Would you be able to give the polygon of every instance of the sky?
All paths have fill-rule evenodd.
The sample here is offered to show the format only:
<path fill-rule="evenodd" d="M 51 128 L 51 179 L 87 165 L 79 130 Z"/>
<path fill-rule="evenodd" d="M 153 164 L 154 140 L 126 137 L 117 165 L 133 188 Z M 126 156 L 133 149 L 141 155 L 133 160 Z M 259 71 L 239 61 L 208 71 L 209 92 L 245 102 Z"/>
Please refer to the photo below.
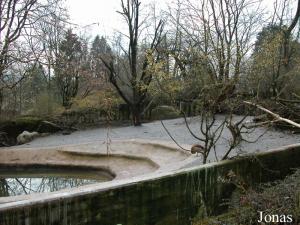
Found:
<path fill-rule="evenodd" d="M 121 9 L 120 2 L 121 4 L 121 0 L 66 0 L 66 4 L 70 18 L 72 23 L 79 25 L 77 31 L 83 35 L 92 37 L 98 34 L 101 36 L 111 36 L 116 30 L 124 32 L 122 33 L 127 33 L 125 22 L 123 21 L 121 16 L 116 11 Z M 146 6 L 151 3 L 155 3 L 157 8 L 163 9 L 167 9 L 167 6 L 177 1 L 178 0 L 141 0 L 142 6 Z M 262 5 L 272 11 L 275 0 L 262 0 Z M 294 0 L 290 0 L 291 2 L 296 1 Z"/>
<path fill-rule="evenodd" d="M 111 35 L 113 31 L 118 30 L 122 30 L 124 27 L 124 23 L 120 15 L 116 11 L 121 9 L 120 0 L 66 0 L 66 5 L 68 9 L 70 17 L 72 23 L 78 24 L 81 28 L 81 32 L 87 32 L 93 35 L 97 35 L 97 34 L 105 36 Z M 173 0 L 157 0 L 156 4 L 161 7 L 163 6 L 165 7 L 167 3 Z M 143 0 L 141 5 L 149 4 L 156 1 L 150 0 Z"/>

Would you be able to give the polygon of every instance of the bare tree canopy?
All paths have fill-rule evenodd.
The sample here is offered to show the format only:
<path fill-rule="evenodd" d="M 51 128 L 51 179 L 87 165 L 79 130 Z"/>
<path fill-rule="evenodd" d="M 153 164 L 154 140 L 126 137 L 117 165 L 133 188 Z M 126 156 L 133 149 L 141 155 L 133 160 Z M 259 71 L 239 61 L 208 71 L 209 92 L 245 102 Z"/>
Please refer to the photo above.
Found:
<path fill-rule="evenodd" d="M 133 123 L 136 127 L 141 124 L 141 116 L 143 105 L 146 99 L 148 87 L 151 82 L 153 74 L 152 74 L 147 71 L 149 66 L 150 66 L 149 57 L 152 56 L 158 57 L 158 51 L 157 47 L 161 43 L 164 23 L 161 19 L 155 26 L 151 42 L 143 48 L 138 40 L 141 38 L 142 26 L 144 26 L 145 20 L 142 20 L 140 15 L 141 11 L 140 6 L 141 6 L 141 2 L 137 0 L 121 0 L 121 11 L 117 12 L 123 17 L 126 22 L 128 30 L 128 35 L 125 36 L 128 38 L 128 48 L 124 47 L 122 43 L 118 46 L 121 50 L 122 53 L 119 55 L 111 56 L 109 60 L 102 57 L 103 62 L 109 71 L 109 77 L 110 81 L 123 99 L 129 106 L 131 111 Z"/>
<path fill-rule="evenodd" d="M 25 27 L 29 25 L 29 20 L 30 14 L 37 3 L 37 0 L 5 0 L 0 2 L 0 113 L 3 99 L 3 88 L 8 84 L 4 78 L 4 72 L 7 67 L 12 64 L 16 57 L 18 57 L 18 53 L 15 47 L 16 40 L 20 37 Z"/>

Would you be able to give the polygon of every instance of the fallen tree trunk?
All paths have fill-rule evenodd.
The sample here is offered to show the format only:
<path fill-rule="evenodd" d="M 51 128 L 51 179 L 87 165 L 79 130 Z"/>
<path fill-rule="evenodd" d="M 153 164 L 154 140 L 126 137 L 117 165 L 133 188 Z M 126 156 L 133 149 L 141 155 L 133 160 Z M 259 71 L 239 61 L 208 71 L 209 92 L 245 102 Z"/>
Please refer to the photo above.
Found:
<path fill-rule="evenodd" d="M 250 102 L 246 101 L 244 101 L 244 103 L 250 105 L 254 106 L 263 111 L 269 114 L 274 117 L 277 121 L 282 121 L 287 123 L 290 124 L 295 127 L 300 128 L 300 124 L 293 121 L 280 116 L 280 115 L 277 114 L 263 107 L 262 106 L 255 103 Z"/>

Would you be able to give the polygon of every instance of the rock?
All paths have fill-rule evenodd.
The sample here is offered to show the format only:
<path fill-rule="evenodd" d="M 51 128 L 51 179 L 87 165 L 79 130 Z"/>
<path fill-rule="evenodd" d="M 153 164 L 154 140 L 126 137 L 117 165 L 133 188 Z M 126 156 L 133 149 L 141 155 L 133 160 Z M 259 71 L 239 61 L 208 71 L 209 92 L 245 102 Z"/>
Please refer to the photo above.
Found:
<path fill-rule="evenodd" d="M 23 131 L 22 133 L 17 136 L 17 143 L 19 144 L 23 144 L 27 143 L 31 141 L 36 137 L 40 136 L 41 135 L 37 132 L 33 132 Z"/>
<path fill-rule="evenodd" d="M 0 125 L 0 130 L 1 132 L 5 132 L 9 138 L 15 138 L 15 140 L 17 136 L 25 130 L 28 131 L 33 132 L 31 131 L 36 131 L 39 125 L 42 120 L 41 120 L 37 118 L 27 117 L 22 117 L 24 118 L 19 118 L 15 120 L 5 121 L 1 122 Z"/>
<path fill-rule="evenodd" d="M 26 143 L 30 141 L 37 136 L 46 136 L 49 134 L 61 131 L 63 130 L 61 127 L 51 122 L 42 120 L 42 119 L 36 117 L 32 117 L 26 116 L 28 117 L 21 117 L 14 120 L 4 121 L 0 122 L 0 146 L 12 146 L 18 144 Z M 1 140 L 5 138 L 5 141 Z M 4 135 L 5 132 L 5 137 Z"/>
<path fill-rule="evenodd" d="M 0 132 L 5 133 L 8 140 L 8 144 L 6 145 L 12 146 L 16 144 L 17 142 L 17 136 L 23 132 L 25 130 L 31 132 L 36 130 L 42 120 L 38 118 L 34 117 L 23 117 L 12 120 L 4 121 L 0 122 Z"/>
<path fill-rule="evenodd" d="M 59 126 L 51 122 L 47 121 L 41 121 L 37 130 L 40 133 L 55 133 L 59 131 L 62 131 L 62 128 Z"/>

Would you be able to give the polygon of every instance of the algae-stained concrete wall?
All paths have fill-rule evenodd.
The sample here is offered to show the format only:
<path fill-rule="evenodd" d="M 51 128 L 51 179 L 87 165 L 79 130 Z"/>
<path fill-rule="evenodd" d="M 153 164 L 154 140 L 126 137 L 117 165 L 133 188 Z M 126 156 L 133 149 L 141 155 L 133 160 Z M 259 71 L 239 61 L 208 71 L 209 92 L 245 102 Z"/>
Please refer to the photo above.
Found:
<path fill-rule="evenodd" d="M 229 197 L 234 189 L 232 185 L 222 182 L 220 178 L 224 177 L 231 170 L 237 174 L 243 180 L 253 184 L 272 180 L 286 176 L 293 168 L 300 167 L 300 145 L 295 145 L 283 149 L 217 163 L 160 174 L 155 174 L 148 178 L 137 178 L 133 180 L 121 181 L 104 184 L 76 192 L 50 195 L 34 199 L 0 205 L 0 224 L 7 225 L 112 225 L 120 224 L 127 225 L 182 225 L 189 224 L 192 218 L 219 213 L 223 209 L 220 205 L 223 199 Z"/>

